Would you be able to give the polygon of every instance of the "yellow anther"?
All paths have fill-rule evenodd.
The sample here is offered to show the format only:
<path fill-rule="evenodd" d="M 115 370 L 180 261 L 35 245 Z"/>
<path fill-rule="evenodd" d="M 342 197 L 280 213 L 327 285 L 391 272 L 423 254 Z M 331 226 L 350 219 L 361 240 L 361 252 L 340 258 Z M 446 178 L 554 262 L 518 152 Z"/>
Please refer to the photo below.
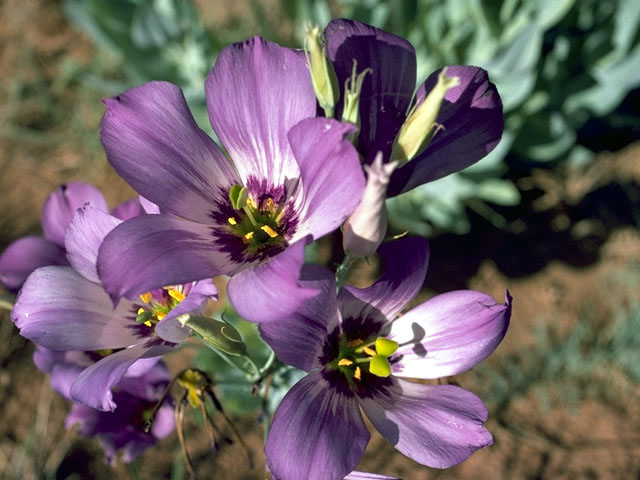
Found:
<path fill-rule="evenodd" d="M 163 320 L 166 316 L 166 313 L 162 312 L 157 312 L 156 315 L 155 315 L 158 320 L 159 321 Z"/>
<path fill-rule="evenodd" d="M 248 243 L 254 236 L 254 232 L 252 231 L 249 232 L 243 236 L 243 241 L 244 243 Z"/>
<path fill-rule="evenodd" d="M 145 309 L 141 307 L 141 308 L 138 309 L 137 314 L 139 315 L 145 312 Z"/>
<path fill-rule="evenodd" d="M 365 347 L 367 346 L 363 347 L 363 351 L 370 356 L 376 357 L 375 356 L 377 355 L 376 351 L 369 347 Z"/>
<path fill-rule="evenodd" d="M 152 325 L 151 321 L 145 321 L 144 324 L 145 325 L 148 327 L 152 327 Z"/>
<path fill-rule="evenodd" d="M 168 294 L 173 298 L 179 302 L 183 301 L 185 299 L 185 295 L 181 292 L 177 290 L 173 289 L 169 289 L 171 290 L 168 290 Z"/>
<path fill-rule="evenodd" d="M 270 236 L 268 237 L 274 238 L 278 236 L 278 233 L 274 231 L 271 227 L 267 225 L 264 225 L 260 227 L 261 229 L 262 230 Z"/>
<path fill-rule="evenodd" d="M 349 366 L 353 364 L 353 361 L 346 358 L 344 358 L 340 360 L 339 359 L 338 366 Z"/>
<path fill-rule="evenodd" d="M 233 226 L 234 225 L 238 224 L 237 223 L 236 219 L 233 217 L 229 217 L 228 219 L 228 223 Z"/>
<path fill-rule="evenodd" d="M 357 380 L 361 380 L 361 371 L 360 367 L 356 367 L 354 374 L 354 378 Z"/>
<path fill-rule="evenodd" d="M 274 212 L 276 207 L 275 203 L 271 197 L 267 198 L 263 205 L 262 209 L 265 210 L 267 210 L 271 212 Z"/>
<path fill-rule="evenodd" d="M 363 340 L 359 339 L 355 339 L 355 340 L 350 341 L 346 344 L 349 348 L 353 348 L 358 346 L 364 343 Z"/>
<path fill-rule="evenodd" d="M 145 303 L 149 303 L 150 302 L 152 298 L 152 294 L 149 292 L 147 292 L 140 295 L 140 299 Z"/>

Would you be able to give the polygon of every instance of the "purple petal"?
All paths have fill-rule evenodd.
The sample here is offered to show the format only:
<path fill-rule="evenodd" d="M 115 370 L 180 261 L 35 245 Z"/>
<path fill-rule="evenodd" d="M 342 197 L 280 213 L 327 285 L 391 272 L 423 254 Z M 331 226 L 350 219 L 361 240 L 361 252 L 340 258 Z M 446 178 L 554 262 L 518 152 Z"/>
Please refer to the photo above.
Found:
<path fill-rule="evenodd" d="M 365 179 L 357 152 L 349 140 L 345 139 L 346 134 L 354 131 L 354 126 L 324 118 L 315 118 L 302 121 L 290 131 L 289 137 L 293 151 L 300 168 L 300 183 L 296 196 L 296 210 L 301 220 L 292 242 L 309 234 L 318 238 L 334 230 L 353 212 L 360 201 L 365 185 Z"/>
<path fill-rule="evenodd" d="M 283 252 L 262 264 L 235 274 L 229 282 L 227 289 L 229 300 L 239 315 L 251 322 L 267 322 L 280 319 L 293 313 L 306 301 L 319 293 L 317 289 L 299 283 L 301 269 L 304 262 L 304 250 L 311 238 L 305 238 L 291 245 Z"/>
<path fill-rule="evenodd" d="M 112 411 L 116 408 L 110 388 L 119 382 L 129 367 L 141 357 L 147 358 L 160 355 L 167 352 L 169 347 L 154 347 L 150 349 L 144 342 L 111 354 L 84 370 L 78 376 L 71 389 L 71 396 L 73 400 L 93 408 L 103 411 Z"/>
<path fill-rule="evenodd" d="M 392 384 L 377 391 L 370 397 L 360 399 L 360 404 L 368 417 L 381 434 L 400 452 L 419 463 L 436 468 L 446 468 L 458 464 L 467 458 L 475 451 L 493 443 L 491 434 L 482 426 L 487 419 L 487 411 L 480 398 L 470 392 L 458 387 L 449 385 L 425 385 L 412 383 L 394 378 Z"/>
<path fill-rule="evenodd" d="M 416 84 L 416 60 L 414 48 L 408 41 L 392 34 L 359 22 L 341 19 L 330 22 L 325 31 L 329 56 L 334 63 L 339 85 L 344 85 L 345 80 L 351 76 L 354 58 L 357 62 L 358 74 L 368 67 L 373 70 L 365 77 L 360 98 L 361 129 L 358 138 L 358 148 L 366 159 L 373 156 L 376 152 L 390 147 L 408 109 Z"/>
<path fill-rule="evenodd" d="M 315 371 L 300 380 L 285 396 L 275 414 L 265 448 L 268 466 L 274 477 L 280 480 L 310 480 L 341 479 L 352 471 L 364 453 L 370 435 L 363 421 L 355 398 L 338 392 L 324 379 L 321 372 Z"/>
<path fill-rule="evenodd" d="M 495 85 L 489 82 L 487 72 L 480 68 L 468 66 L 448 66 L 445 74 L 450 77 L 456 76 L 460 78 L 460 84 L 447 92 L 436 122 L 444 127 L 435 136 L 425 151 L 394 173 L 389 188 L 389 196 L 396 195 L 469 166 L 486 156 L 500 141 L 504 127 L 502 104 Z M 416 97 L 416 104 L 420 105 L 437 81 L 439 70 L 430 75 L 418 91 Z"/>
<path fill-rule="evenodd" d="M 64 237 L 66 228 L 71 221 L 75 213 L 76 209 L 81 207 L 88 203 L 94 208 L 106 212 L 110 211 L 101 192 L 95 186 L 82 182 L 70 182 L 60 186 L 49 195 L 43 207 L 41 219 L 44 235 L 46 239 L 64 248 Z"/>
<path fill-rule="evenodd" d="M 262 323 L 259 327 L 262 338 L 275 352 L 280 360 L 297 368 L 308 371 L 320 364 L 315 360 L 327 338 L 328 326 L 337 312 L 334 274 L 324 267 L 317 265 L 306 265 L 302 268 L 300 283 L 304 287 L 319 291 L 320 293 L 306 301 L 292 314 L 270 322 Z"/>
<path fill-rule="evenodd" d="M 99 248 L 106 235 L 122 222 L 115 217 L 90 206 L 86 206 L 78 209 L 65 234 L 65 245 L 69 262 L 74 269 L 88 280 L 96 283 L 100 283 L 97 273 L 96 266 Z"/>
<path fill-rule="evenodd" d="M 151 214 L 157 214 L 161 213 L 160 208 L 149 200 L 142 196 L 139 196 L 139 201 L 144 213 Z"/>
<path fill-rule="evenodd" d="M 98 273 L 105 288 L 114 300 L 124 297 L 133 298 L 140 294 L 155 288 L 160 288 L 167 285 L 177 285 L 212 277 L 230 270 L 226 255 L 219 252 L 214 244 L 214 239 L 208 226 L 166 215 L 145 215 L 131 219 L 121 224 L 108 234 L 100 248 L 98 259 Z"/>
<path fill-rule="evenodd" d="M 139 359 L 129 367 L 122 379 L 117 383 L 117 390 L 126 392 L 139 398 L 151 401 L 156 401 L 160 399 L 171 379 L 171 375 L 168 370 L 164 362 L 158 357 Z M 139 364 L 146 364 L 146 371 L 142 372 L 139 368 Z"/>
<path fill-rule="evenodd" d="M 419 237 L 406 237 L 391 242 L 382 244 L 378 251 L 384 261 L 384 268 L 380 279 L 368 288 L 360 289 L 345 285 L 346 290 L 362 302 L 382 312 L 388 320 L 393 320 L 396 316 L 419 291 L 425 278 L 430 253 L 427 241 Z"/>
<path fill-rule="evenodd" d="M 139 216 L 145 213 L 140 201 L 138 198 L 133 198 L 119 205 L 112 210 L 111 214 L 115 217 L 123 221 L 134 217 Z"/>
<path fill-rule="evenodd" d="M 217 300 L 218 296 L 217 289 L 210 278 L 198 282 L 190 289 L 184 300 L 174 308 L 171 311 L 161 322 L 156 325 L 155 330 L 156 334 L 164 340 L 175 343 L 180 343 L 185 340 L 190 333 L 190 328 L 182 326 L 178 319 L 179 316 L 190 313 L 199 314 L 203 313 L 204 308 L 208 299 Z"/>
<path fill-rule="evenodd" d="M 292 154 L 287 136 L 288 131 L 302 119 L 316 116 L 316 100 L 303 52 L 281 47 L 258 37 L 231 45 L 222 50 L 206 81 L 207 105 L 212 126 L 234 163 L 237 170 L 245 183 L 249 177 L 268 178 L 276 185 L 283 185 L 286 178 L 297 178 L 298 169 Z"/>
<path fill-rule="evenodd" d="M 467 370 L 483 360 L 494 351 L 506 333 L 511 313 L 511 297 L 507 291 L 505 304 L 498 304 L 489 296 L 481 292 L 467 290 L 446 293 L 435 297 L 413 309 L 395 321 L 392 325 L 389 337 L 398 342 L 400 346 L 393 358 L 398 358 L 397 362 L 392 362 L 392 372 L 398 376 L 431 379 L 454 375 Z"/>
<path fill-rule="evenodd" d="M 16 292 L 20 289 L 29 275 L 38 268 L 45 266 L 54 265 L 64 266 L 68 265 L 64 249 L 56 244 L 44 239 L 45 238 L 29 236 L 21 238 L 10 244 L 0 256 L 0 282 L 9 291 Z"/>
<path fill-rule="evenodd" d="M 128 328 L 134 320 L 130 317 L 134 314 L 130 302 L 122 302 L 115 310 L 107 293 L 98 285 L 87 280 L 70 267 L 50 267 L 39 268 L 28 278 L 19 295 L 11 315 L 22 336 L 31 340 L 35 343 L 56 350 L 92 350 L 122 348 L 139 342 L 135 329 Z"/>
<path fill-rule="evenodd" d="M 55 351 L 36 345 L 36 349 L 33 357 L 34 362 L 39 370 L 49 374 L 52 388 L 60 395 L 70 400 L 70 390 L 73 383 L 79 374 L 87 367 L 94 363 L 85 352 L 75 351 Z"/>
<path fill-rule="evenodd" d="M 167 211 L 188 219 L 204 223 L 211 222 L 209 215 L 219 189 L 239 182 L 228 161 L 216 144 L 197 126 L 189 110 L 181 90 L 172 84 L 164 82 L 150 82 L 113 98 L 105 100 L 106 110 L 101 126 L 101 138 L 109 161 L 118 173 L 138 192 Z"/>

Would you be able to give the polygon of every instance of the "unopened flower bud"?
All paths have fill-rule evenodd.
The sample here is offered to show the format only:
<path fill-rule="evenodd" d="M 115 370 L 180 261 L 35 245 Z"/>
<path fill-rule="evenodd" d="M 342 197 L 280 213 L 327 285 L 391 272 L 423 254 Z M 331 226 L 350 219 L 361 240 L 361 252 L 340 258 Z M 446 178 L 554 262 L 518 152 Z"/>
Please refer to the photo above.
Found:
<path fill-rule="evenodd" d="M 186 316 L 178 318 L 182 324 L 189 327 L 200 336 L 205 343 L 210 346 L 218 349 L 230 355 L 238 356 L 246 354 L 246 348 L 238 331 L 230 324 L 206 317 L 193 315 L 184 315 Z"/>
<path fill-rule="evenodd" d="M 343 234 L 343 247 L 346 252 L 356 256 L 364 257 L 374 254 L 384 238 L 387 227 L 387 216 L 385 203 L 387 187 L 393 172 L 397 166 L 397 162 L 382 164 L 382 153 L 379 152 L 370 166 L 364 165 L 367 173 L 367 183 L 361 201 L 344 225 Z"/>
<path fill-rule="evenodd" d="M 357 63 L 355 59 L 353 61 L 352 72 L 351 76 L 345 80 L 344 90 L 345 94 L 344 103 L 341 120 L 344 122 L 348 122 L 360 127 L 360 122 L 359 103 L 363 82 L 366 75 L 372 71 L 369 67 L 358 74 L 357 71 Z"/>
<path fill-rule="evenodd" d="M 420 105 L 414 107 L 403 124 L 393 144 L 390 160 L 399 161 L 399 168 L 425 150 L 431 140 L 437 131 L 436 120 L 447 91 L 458 85 L 460 81 L 458 77 L 445 77 L 446 67 L 440 73 L 436 84 Z"/>
<path fill-rule="evenodd" d="M 313 87 L 320 106 L 324 109 L 326 117 L 330 118 L 333 117 L 334 109 L 339 99 L 339 90 L 337 78 L 333 65 L 327 57 L 325 47 L 322 41 L 322 34 L 318 26 L 312 27 L 309 25 L 305 25 L 305 50 L 307 61 L 309 65 Z"/>

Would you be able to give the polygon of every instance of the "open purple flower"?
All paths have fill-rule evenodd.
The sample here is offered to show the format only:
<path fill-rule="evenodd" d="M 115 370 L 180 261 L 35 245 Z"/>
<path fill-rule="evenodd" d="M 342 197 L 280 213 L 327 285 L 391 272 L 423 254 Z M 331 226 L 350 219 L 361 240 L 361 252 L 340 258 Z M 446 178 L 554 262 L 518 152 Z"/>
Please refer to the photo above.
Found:
<path fill-rule="evenodd" d="M 436 84 L 441 70 L 432 73 L 418 89 L 414 99 L 416 80 L 416 58 L 413 46 L 404 39 L 374 27 L 353 20 L 340 19 L 330 22 L 325 31 L 328 57 L 332 60 L 341 87 L 351 77 L 354 59 L 357 63 L 357 71 L 371 70 L 364 78 L 359 102 L 361 127 L 358 137 L 358 149 L 368 165 L 372 163 L 377 152 L 382 151 L 388 160 L 395 138 L 412 108 L 420 106 Z M 446 77 L 458 77 L 459 85 L 447 91 L 436 119 L 438 130 L 426 149 L 393 173 L 388 192 L 389 196 L 397 195 L 466 167 L 480 160 L 496 146 L 502 136 L 503 128 L 502 104 L 495 86 L 489 82 L 487 72 L 480 68 L 469 66 L 448 66 L 446 70 Z M 336 110 L 341 113 L 344 93 Z"/>
<path fill-rule="evenodd" d="M 158 409 L 152 427 L 148 433 L 144 431 L 145 422 L 169 383 L 170 376 L 163 362 L 157 362 L 150 371 L 139 376 L 124 378 L 115 386 L 114 399 L 119 406 L 112 412 L 103 412 L 84 405 L 74 404 L 65 422 L 67 428 L 75 427 L 81 435 L 97 438 L 105 452 L 106 460 L 111 464 L 120 454 L 124 463 L 129 463 L 144 452 L 143 451 L 169 435 L 175 428 L 173 409 L 168 401 Z"/>
<path fill-rule="evenodd" d="M 343 287 L 336 297 L 333 275 L 322 267 L 309 265 L 303 269 L 303 282 L 321 290 L 321 294 L 305 303 L 299 311 L 283 320 L 260 325 L 262 336 L 284 362 L 310 372 L 287 393 L 275 414 L 266 447 L 268 466 L 276 479 L 341 479 L 355 468 L 363 453 L 370 436 L 360 413 L 361 407 L 375 427 L 401 452 L 421 464 L 439 468 L 449 467 L 463 461 L 476 450 L 492 443 L 492 436 L 482 427 L 488 413 L 480 398 L 460 387 L 449 385 L 427 385 L 408 382 L 399 377 L 431 379 L 458 374 L 480 362 L 496 348 L 506 333 L 511 313 L 511 298 L 507 292 L 506 304 L 496 304 L 491 297 L 477 291 L 457 291 L 437 296 L 398 317 L 400 312 L 419 291 L 427 269 L 428 251 L 426 241 L 409 237 L 384 245 L 379 249 L 387 267 L 380 279 L 369 288 Z"/>
<path fill-rule="evenodd" d="M 316 292 L 297 285 L 306 243 L 337 228 L 357 205 L 365 184 L 357 153 L 346 137 L 354 128 L 331 119 L 315 118 L 316 102 L 303 52 L 284 48 L 257 37 L 242 43 L 223 48 L 206 81 L 206 98 L 211 123 L 229 157 L 202 131 L 198 128 L 178 87 L 164 82 L 150 82 L 106 101 L 106 111 L 102 124 L 102 140 L 109 162 L 132 187 L 160 207 L 161 214 L 135 218 L 117 227 L 106 238 L 99 255 L 98 268 L 102 282 L 113 299 L 130 298 L 161 285 L 183 283 L 222 274 L 233 275 L 228 287 L 230 300 L 241 315 L 251 321 L 269 321 L 289 313 Z"/>
<path fill-rule="evenodd" d="M 171 350 L 189 334 L 189 329 L 180 327 L 178 316 L 194 311 L 199 312 L 208 297 L 214 297 L 217 292 L 211 280 L 167 287 L 146 292 L 133 301 L 123 301 L 114 309 L 111 299 L 100 284 L 96 270 L 96 260 L 99 246 L 105 235 L 122 221 L 99 210 L 86 206 L 78 210 L 66 231 L 65 244 L 69 261 L 73 267 L 49 266 L 40 268 L 30 275 L 21 290 L 11 314 L 13 320 L 22 335 L 38 345 L 54 350 L 82 352 L 93 352 L 101 358 L 76 375 L 71 371 L 66 372 L 74 377 L 69 393 L 73 400 L 101 410 L 113 410 L 116 406 L 111 389 L 133 365 L 148 364 L 150 358 L 157 357 Z"/>

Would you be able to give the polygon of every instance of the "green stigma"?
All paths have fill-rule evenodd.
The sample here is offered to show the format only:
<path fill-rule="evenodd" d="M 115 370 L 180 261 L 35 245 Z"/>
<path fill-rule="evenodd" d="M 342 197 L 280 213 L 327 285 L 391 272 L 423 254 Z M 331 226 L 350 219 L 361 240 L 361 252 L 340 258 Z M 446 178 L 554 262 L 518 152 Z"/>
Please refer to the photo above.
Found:
<path fill-rule="evenodd" d="M 388 377 L 391 373 L 391 366 L 388 359 L 398 348 L 398 343 L 392 340 L 382 337 L 378 337 L 374 342 L 366 343 L 360 339 L 349 341 L 345 339 L 341 339 L 338 357 L 328 366 L 333 369 L 338 369 L 348 378 L 350 382 L 361 380 L 363 368 L 367 366 L 369 373 L 379 377 Z"/>

